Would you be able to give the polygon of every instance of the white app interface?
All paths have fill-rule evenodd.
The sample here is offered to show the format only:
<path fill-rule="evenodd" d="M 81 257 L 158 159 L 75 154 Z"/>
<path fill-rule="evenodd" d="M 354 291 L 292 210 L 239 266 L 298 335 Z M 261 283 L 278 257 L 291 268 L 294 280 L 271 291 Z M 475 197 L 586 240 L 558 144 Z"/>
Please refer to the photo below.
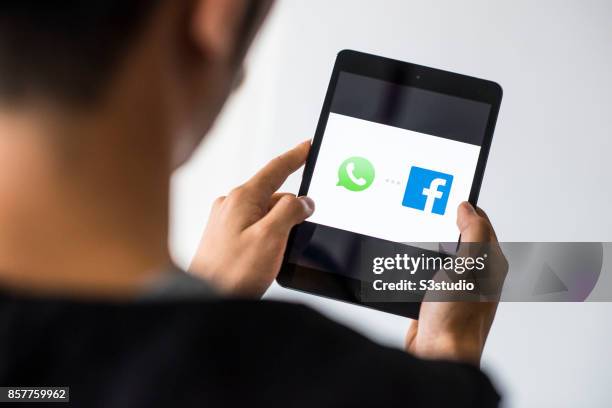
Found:
<path fill-rule="evenodd" d="M 316 210 L 308 221 L 377 238 L 399 242 L 456 242 L 460 234 L 456 224 L 456 211 L 459 204 L 468 199 L 480 151 L 479 146 L 359 119 L 330 112 L 327 125 L 309 188 L 308 195 L 316 202 Z"/>

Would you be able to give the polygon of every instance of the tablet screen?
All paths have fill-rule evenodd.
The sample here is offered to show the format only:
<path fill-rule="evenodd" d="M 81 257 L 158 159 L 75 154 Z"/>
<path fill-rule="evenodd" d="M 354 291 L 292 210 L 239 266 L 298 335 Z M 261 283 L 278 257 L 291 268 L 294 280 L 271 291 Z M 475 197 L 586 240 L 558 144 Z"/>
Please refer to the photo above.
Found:
<path fill-rule="evenodd" d="M 482 142 L 484 138 L 491 105 L 485 103 L 414 87 L 401 85 L 347 72 L 340 72 L 331 105 L 329 115 L 307 194 L 316 202 L 316 210 L 309 222 L 381 239 L 398 242 L 452 242 L 458 240 L 459 235 L 456 223 L 456 210 L 460 202 L 468 200 L 472 186 Z"/>
<path fill-rule="evenodd" d="M 392 253 L 403 250 L 394 243 L 422 243 L 414 246 L 437 251 L 437 242 L 458 242 L 459 232 L 455 222 L 458 204 L 469 199 L 492 107 L 487 103 L 412 86 L 402 85 L 376 78 L 340 71 L 331 102 L 327 119 L 307 190 L 300 190 L 315 200 L 316 208 L 312 218 L 295 228 L 288 254 L 288 264 L 361 280 L 371 279 L 371 269 L 362 258 L 364 253 Z"/>

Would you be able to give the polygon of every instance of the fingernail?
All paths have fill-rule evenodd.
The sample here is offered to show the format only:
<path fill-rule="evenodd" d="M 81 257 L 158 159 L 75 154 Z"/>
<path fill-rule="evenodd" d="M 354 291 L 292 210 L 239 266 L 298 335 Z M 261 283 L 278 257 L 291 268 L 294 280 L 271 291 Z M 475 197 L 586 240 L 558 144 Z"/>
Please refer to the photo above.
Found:
<path fill-rule="evenodd" d="M 315 208 L 315 204 L 313 200 L 310 198 L 306 196 L 301 196 L 299 198 L 303 205 L 309 217 L 312 213 L 313 213 Z"/>
<path fill-rule="evenodd" d="M 474 214 L 477 214 L 475 209 L 470 203 L 466 201 L 461 204 L 465 209 Z"/>

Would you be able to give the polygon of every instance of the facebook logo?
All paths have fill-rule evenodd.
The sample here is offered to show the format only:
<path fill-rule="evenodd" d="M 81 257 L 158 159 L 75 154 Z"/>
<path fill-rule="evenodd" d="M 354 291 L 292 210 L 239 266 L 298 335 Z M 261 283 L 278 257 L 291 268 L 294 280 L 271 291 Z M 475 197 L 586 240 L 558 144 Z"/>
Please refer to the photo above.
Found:
<path fill-rule="evenodd" d="M 443 215 L 445 212 L 453 179 L 451 175 L 414 166 L 411 169 L 402 203 L 403 206 L 412 208 L 429 213 L 433 213 Z"/>

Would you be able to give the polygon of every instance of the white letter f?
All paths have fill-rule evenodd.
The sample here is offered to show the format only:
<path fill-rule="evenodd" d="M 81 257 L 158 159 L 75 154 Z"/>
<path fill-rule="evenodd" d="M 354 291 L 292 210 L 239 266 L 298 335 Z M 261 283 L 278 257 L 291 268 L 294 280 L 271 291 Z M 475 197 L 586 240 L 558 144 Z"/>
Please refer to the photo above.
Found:
<path fill-rule="evenodd" d="M 440 198 L 443 196 L 443 192 L 439 191 L 438 192 L 438 188 L 446 185 L 446 180 L 441 178 L 436 178 L 431 181 L 429 188 L 423 188 L 422 194 L 427 197 L 425 205 L 424 211 L 431 213 L 432 211 L 435 200 Z"/>

